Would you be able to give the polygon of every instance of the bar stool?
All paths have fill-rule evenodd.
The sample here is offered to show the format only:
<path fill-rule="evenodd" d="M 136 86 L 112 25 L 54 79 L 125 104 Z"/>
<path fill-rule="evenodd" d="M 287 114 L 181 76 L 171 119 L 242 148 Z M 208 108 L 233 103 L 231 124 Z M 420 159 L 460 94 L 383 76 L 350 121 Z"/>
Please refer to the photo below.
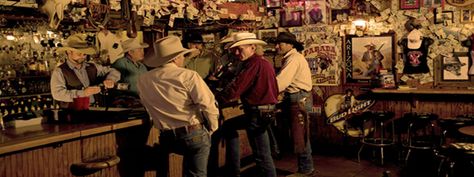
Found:
<path fill-rule="evenodd" d="M 438 176 L 447 176 L 453 175 L 454 171 L 453 169 L 455 164 L 456 157 L 459 153 L 457 152 L 463 152 L 452 148 L 457 146 L 452 146 L 457 142 L 462 142 L 466 140 L 464 136 L 458 131 L 459 128 L 470 125 L 474 125 L 474 118 L 470 115 L 459 115 L 451 118 L 442 118 L 438 119 L 437 123 L 441 128 L 442 132 L 440 145 L 435 151 L 435 155 L 439 160 L 438 168 L 437 170 Z"/>
<path fill-rule="evenodd" d="M 405 165 L 407 165 L 409 158 L 411 154 L 412 150 L 429 150 L 434 151 L 439 145 L 440 141 L 440 137 L 435 134 L 436 126 L 432 121 L 438 119 L 438 115 L 430 113 L 424 114 L 408 113 L 403 116 L 407 116 L 409 120 L 409 124 L 407 132 L 407 139 L 404 145 L 407 149 L 407 153 L 405 157 Z"/>
<path fill-rule="evenodd" d="M 388 111 L 373 111 L 370 118 L 373 123 L 370 125 L 374 127 L 368 129 L 374 129 L 372 133 L 366 136 L 362 132 L 361 146 L 358 152 L 358 162 L 360 162 L 360 155 L 365 145 L 380 148 L 381 161 L 381 165 L 385 164 L 384 163 L 384 147 L 391 146 L 395 145 L 395 126 L 392 120 L 391 120 L 394 116 L 394 112 Z M 387 123 L 388 123 L 390 127 L 387 127 Z M 375 156 L 375 150 L 374 153 Z"/>

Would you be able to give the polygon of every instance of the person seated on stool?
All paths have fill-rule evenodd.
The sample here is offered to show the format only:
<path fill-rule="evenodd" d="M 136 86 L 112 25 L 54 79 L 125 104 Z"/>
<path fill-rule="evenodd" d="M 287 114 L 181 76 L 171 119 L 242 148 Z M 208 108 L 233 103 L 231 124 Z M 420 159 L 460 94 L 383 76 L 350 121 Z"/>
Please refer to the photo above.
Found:
<path fill-rule="evenodd" d="M 229 168 L 227 176 L 231 177 L 240 176 L 240 155 L 239 148 L 240 144 L 237 129 L 246 129 L 248 139 L 252 149 L 255 162 L 259 171 L 257 176 L 270 177 L 276 177 L 276 169 L 271 154 L 270 142 L 267 130 L 268 126 L 274 119 L 275 112 L 274 111 L 277 101 L 278 88 L 275 73 L 272 64 L 261 55 L 256 54 L 257 45 L 266 45 L 264 41 L 257 39 L 254 33 L 242 32 L 235 35 L 233 42 L 230 47 L 233 52 L 242 62 L 242 70 L 236 77 L 217 97 L 220 103 L 225 103 L 236 99 L 240 97 L 241 102 L 243 103 L 244 113 L 243 117 L 229 119 L 222 125 L 222 130 L 226 139 L 226 166 Z"/>
<path fill-rule="evenodd" d="M 191 177 L 207 177 L 207 167 L 211 144 L 210 136 L 218 127 L 218 115 L 219 113 L 214 96 L 209 88 L 197 72 L 184 68 L 184 55 L 193 51 L 183 47 L 178 37 L 174 36 L 168 36 L 155 41 L 154 50 L 155 55 L 151 58 L 146 59 L 144 63 L 150 67 L 156 67 L 155 69 L 143 74 L 139 77 L 137 87 L 141 101 L 153 121 L 155 127 L 160 130 L 160 145 L 165 155 L 160 157 L 166 158 L 164 162 L 167 162 L 168 153 L 172 151 L 184 155 L 184 176 Z M 164 167 L 170 163 L 164 163 L 163 169 L 169 169 Z"/>
<path fill-rule="evenodd" d="M 314 171 L 310 139 L 309 124 L 309 113 L 312 109 L 312 93 L 311 95 L 312 84 L 311 73 L 308 62 L 300 52 L 304 49 L 303 45 L 296 40 L 296 36 L 288 32 L 280 32 L 275 41 L 277 54 L 282 55 L 284 63 L 280 71 L 277 76 L 278 87 L 278 91 L 284 93 L 283 107 L 284 111 L 290 120 L 292 137 L 294 146 L 294 150 L 297 155 L 298 163 L 298 173 L 289 176 L 311 176 Z"/>

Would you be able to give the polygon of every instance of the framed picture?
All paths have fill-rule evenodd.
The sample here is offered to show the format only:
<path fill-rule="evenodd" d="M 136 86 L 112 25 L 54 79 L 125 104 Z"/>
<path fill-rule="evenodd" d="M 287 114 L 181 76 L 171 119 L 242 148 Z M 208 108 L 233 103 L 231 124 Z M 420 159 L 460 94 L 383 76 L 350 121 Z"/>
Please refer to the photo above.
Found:
<path fill-rule="evenodd" d="M 344 23 L 348 22 L 348 21 L 350 14 L 350 9 L 331 9 L 330 17 L 331 21 L 331 24 Z"/>
<path fill-rule="evenodd" d="M 181 30 L 170 30 L 167 32 L 167 36 L 173 35 L 179 37 L 182 41 L 183 37 L 183 31 Z"/>
<path fill-rule="evenodd" d="M 472 11 L 469 9 L 461 9 L 460 18 L 460 22 L 465 23 L 473 22 L 472 21 Z"/>
<path fill-rule="evenodd" d="M 297 11 L 281 10 L 280 13 L 280 25 L 281 27 L 285 27 L 302 26 L 303 25 L 302 14 L 303 16 L 303 11 Z"/>
<path fill-rule="evenodd" d="M 423 0 L 423 7 L 428 8 L 435 8 L 444 6 L 444 0 Z"/>
<path fill-rule="evenodd" d="M 275 51 L 275 44 L 273 43 L 269 43 L 268 41 L 273 38 L 276 38 L 278 34 L 278 30 L 276 29 L 261 29 L 263 30 L 259 30 L 257 36 L 258 34 L 258 38 L 262 40 L 267 42 L 268 44 L 264 46 L 264 51 Z"/>
<path fill-rule="evenodd" d="M 380 11 L 369 1 L 363 0 L 354 0 L 352 1 L 351 10 L 351 15 L 354 16 L 378 16 L 380 15 Z"/>
<path fill-rule="evenodd" d="M 344 54 L 345 66 L 344 72 L 345 76 L 345 83 L 368 83 L 372 79 L 379 74 L 381 70 L 385 70 L 393 74 L 396 62 L 395 59 L 395 33 L 392 32 L 379 35 L 379 36 L 345 36 Z"/>
<path fill-rule="evenodd" d="M 420 8 L 420 0 L 400 0 L 400 9 L 403 10 L 412 9 L 416 9 Z"/>
<path fill-rule="evenodd" d="M 454 21 L 453 15 L 453 11 L 438 11 L 436 8 L 434 11 L 435 16 L 434 19 L 435 24 L 445 23 L 443 22 L 448 21 L 454 22 L 453 19 Z"/>
<path fill-rule="evenodd" d="M 314 24 L 323 23 L 327 24 L 328 21 L 329 7 L 325 0 L 318 0 L 314 1 L 305 1 L 305 20 L 306 24 Z"/>
<path fill-rule="evenodd" d="M 461 52 L 457 52 L 452 54 L 454 56 L 444 56 L 440 55 L 434 60 L 436 61 L 435 66 L 436 66 L 435 73 L 435 87 L 470 87 L 474 85 L 473 76 L 469 75 L 469 58 L 467 53 Z"/>
<path fill-rule="evenodd" d="M 265 1 L 265 6 L 268 8 L 276 8 L 281 7 L 281 2 L 282 4 L 281 0 L 265 0 L 264 3 Z"/>

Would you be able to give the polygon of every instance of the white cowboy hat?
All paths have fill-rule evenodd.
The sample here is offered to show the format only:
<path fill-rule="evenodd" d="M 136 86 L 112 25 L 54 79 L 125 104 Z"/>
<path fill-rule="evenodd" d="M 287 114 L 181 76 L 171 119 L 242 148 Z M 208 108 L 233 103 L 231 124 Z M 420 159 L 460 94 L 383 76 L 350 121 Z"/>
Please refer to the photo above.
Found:
<path fill-rule="evenodd" d="M 239 33 L 233 32 L 231 32 L 231 33 L 223 37 L 219 43 L 223 44 L 226 43 L 224 46 L 224 49 L 228 49 L 233 43 L 235 35 Z"/>
<path fill-rule="evenodd" d="M 411 49 L 416 49 L 420 48 L 420 47 L 422 43 L 422 39 L 423 35 L 419 30 L 415 29 L 409 33 L 407 37 L 408 41 L 408 48 Z"/>
<path fill-rule="evenodd" d="M 96 54 L 96 49 L 86 41 L 87 36 L 85 34 L 77 33 L 79 34 L 74 34 L 68 37 L 63 45 L 63 47 L 60 47 L 56 50 L 58 53 L 68 51 L 74 51 L 82 53 L 88 55 Z"/>
<path fill-rule="evenodd" d="M 258 40 L 256 36 L 254 33 L 244 32 L 240 32 L 242 33 L 238 33 L 233 37 L 233 41 L 234 41 L 230 46 L 229 48 L 238 47 L 236 46 L 251 44 L 261 45 L 265 45 L 267 44 L 266 42 L 259 39 Z"/>
<path fill-rule="evenodd" d="M 193 51 L 197 49 L 188 49 L 183 47 L 179 37 L 175 36 L 168 36 L 163 38 L 159 39 L 154 42 L 154 55 L 144 61 L 145 64 L 150 67 L 158 67 L 167 63 L 176 57 Z"/>
<path fill-rule="evenodd" d="M 122 44 L 123 52 L 121 53 L 125 53 L 127 52 L 136 49 L 140 49 L 147 48 L 150 46 L 146 43 L 140 43 L 138 39 L 139 38 L 131 38 L 126 40 L 121 43 Z"/>

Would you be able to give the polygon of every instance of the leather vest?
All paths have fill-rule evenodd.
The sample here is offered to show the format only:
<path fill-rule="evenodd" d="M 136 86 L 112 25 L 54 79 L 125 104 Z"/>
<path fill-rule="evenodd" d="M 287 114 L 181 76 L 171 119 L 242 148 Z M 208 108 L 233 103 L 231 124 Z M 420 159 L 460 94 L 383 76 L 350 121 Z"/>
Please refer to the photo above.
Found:
<path fill-rule="evenodd" d="M 80 90 L 84 88 L 84 86 L 79 79 L 73 70 L 66 64 L 68 63 L 64 63 L 59 66 L 63 74 L 66 83 L 66 87 L 68 90 L 75 89 Z M 95 64 L 90 63 L 86 63 L 89 65 L 85 67 L 90 84 L 88 85 L 97 85 L 97 82 L 100 81 L 97 76 L 97 69 L 95 65 Z M 63 108 L 70 108 L 71 103 L 67 102 L 59 102 L 60 107 Z M 97 100 L 96 96 L 93 97 Z"/>

